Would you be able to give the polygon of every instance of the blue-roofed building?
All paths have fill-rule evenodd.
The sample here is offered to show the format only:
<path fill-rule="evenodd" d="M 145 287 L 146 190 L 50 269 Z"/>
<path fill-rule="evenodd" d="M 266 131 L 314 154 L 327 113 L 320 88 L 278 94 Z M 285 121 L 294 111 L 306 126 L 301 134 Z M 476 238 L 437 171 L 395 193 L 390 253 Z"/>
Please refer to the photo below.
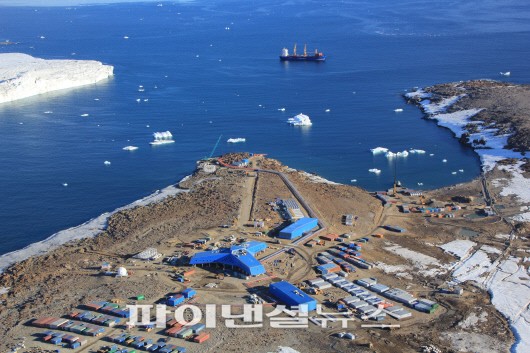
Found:
<path fill-rule="evenodd" d="M 266 272 L 264 267 L 255 257 L 255 255 L 262 252 L 268 247 L 266 243 L 255 241 L 250 241 L 238 245 L 234 245 L 229 248 L 225 248 L 217 250 L 202 252 L 195 254 L 190 261 L 190 265 L 198 265 L 202 266 L 213 265 L 219 265 L 238 270 L 249 276 L 256 276 Z"/>
<path fill-rule="evenodd" d="M 272 284 L 269 287 L 269 291 L 271 295 L 277 299 L 280 303 L 285 305 L 290 308 L 297 307 L 301 312 L 306 308 L 308 312 L 316 310 L 317 301 L 313 298 L 304 292 L 300 289 L 288 282 L 284 281 L 280 281 Z"/>
<path fill-rule="evenodd" d="M 318 219 L 314 218 L 310 218 L 304 217 L 291 224 L 285 228 L 280 231 L 279 236 L 280 238 L 292 240 L 298 238 L 304 234 L 309 232 L 313 229 L 318 226 Z"/>

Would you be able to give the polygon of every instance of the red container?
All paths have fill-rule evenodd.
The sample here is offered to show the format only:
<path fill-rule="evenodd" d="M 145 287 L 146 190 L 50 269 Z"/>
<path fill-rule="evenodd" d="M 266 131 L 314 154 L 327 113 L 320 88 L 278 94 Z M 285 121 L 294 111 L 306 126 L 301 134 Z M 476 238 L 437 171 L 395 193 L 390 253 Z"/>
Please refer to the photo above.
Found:
<path fill-rule="evenodd" d="M 202 343 L 210 338 L 210 334 L 208 333 L 201 333 L 193 338 L 193 341 L 197 343 Z"/>

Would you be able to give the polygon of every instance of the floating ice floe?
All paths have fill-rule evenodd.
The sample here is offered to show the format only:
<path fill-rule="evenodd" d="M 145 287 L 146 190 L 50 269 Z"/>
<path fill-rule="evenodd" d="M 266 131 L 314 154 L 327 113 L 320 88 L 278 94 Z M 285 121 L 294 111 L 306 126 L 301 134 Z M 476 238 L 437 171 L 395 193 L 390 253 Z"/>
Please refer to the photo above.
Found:
<path fill-rule="evenodd" d="M 64 187 L 67 187 L 68 185 L 68 183 L 62 183 L 63 188 Z"/>
<path fill-rule="evenodd" d="M 104 160 L 104 165 L 108 165 L 106 166 L 111 165 L 111 162 L 107 160 L 105 162 Z"/>
<path fill-rule="evenodd" d="M 151 145 L 158 145 L 165 144 L 174 143 L 173 136 L 170 131 L 166 131 L 164 132 L 157 132 L 153 133 L 154 141 L 150 142 Z"/>
<path fill-rule="evenodd" d="M 101 99 L 97 98 L 94 98 L 94 101 L 99 101 Z"/>
<path fill-rule="evenodd" d="M 511 72 L 509 71 L 505 72 L 500 72 L 500 75 L 505 76 L 510 76 L 511 74 Z"/>
<path fill-rule="evenodd" d="M 129 37 L 128 36 L 124 36 L 123 39 L 129 39 Z"/>
<path fill-rule="evenodd" d="M 394 109 L 394 112 L 403 112 L 403 109 L 401 108 L 396 108 L 398 109 Z"/>
<path fill-rule="evenodd" d="M 52 111 L 45 111 L 44 114 L 51 114 L 54 112 Z"/>
<path fill-rule="evenodd" d="M 381 173 L 381 170 L 376 168 L 373 168 L 368 170 L 370 173 L 379 174 Z"/>
<path fill-rule="evenodd" d="M 246 142 L 246 138 L 229 138 L 227 141 L 227 143 L 241 143 Z"/>
<path fill-rule="evenodd" d="M 151 125 L 146 125 L 147 128 L 151 127 L 149 126 Z"/>
<path fill-rule="evenodd" d="M 330 112 L 332 110 L 328 109 L 325 109 L 325 112 Z"/>
<path fill-rule="evenodd" d="M 45 39 L 45 36 L 40 36 L 40 39 Z"/>
<path fill-rule="evenodd" d="M 284 112 L 286 109 L 282 107 L 283 108 L 279 108 L 278 111 L 280 111 Z"/>
<path fill-rule="evenodd" d="M 126 146 L 121 149 L 128 151 L 133 151 L 138 149 L 138 147 L 136 146 L 132 146 L 133 145 L 129 146 Z"/>
<path fill-rule="evenodd" d="M 350 182 L 353 183 L 357 182 L 357 179 L 351 179 Z"/>
<path fill-rule="evenodd" d="M 288 119 L 287 122 L 288 123 L 294 126 L 310 126 L 313 124 L 308 116 L 301 113 L 293 117 Z"/>
<path fill-rule="evenodd" d="M 87 113 L 83 113 L 85 114 L 82 114 L 79 116 L 83 117 L 87 117 L 90 115 Z"/>
<path fill-rule="evenodd" d="M 418 182 L 417 185 L 419 186 L 423 186 L 424 185 L 423 182 Z"/>
<path fill-rule="evenodd" d="M 145 99 L 142 101 L 147 102 L 149 101 L 149 99 Z"/>
<path fill-rule="evenodd" d="M 137 103 L 141 102 L 141 100 L 139 97 L 137 100 L 136 98 L 136 102 L 139 102 Z"/>
<path fill-rule="evenodd" d="M 458 172 L 454 171 L 450 173 L 453 175 L 456 175 L 457 173 Z"/>
<path fill-rule="evenodd" d="M 388 152 L 388 148 L 382 147 L 377 147 L 369 150 L 374 154 L 377 154 L 384 153 Z"/>
<path fill-rule="evenodd" d="M 464 172 L 464 169 L 459 169 L 459 172 L 462 173 Z"/>
<path fill-rule="evenodd" d="M 431 156 L 431 157 L 435 155 L 432 153 L 428 155 Z"/>
<path fill-rule="evenodd" d="M 386 152 L 385 156 L 390 159 L 393 158 L 398 157 L 402 157 L 404 158 L 408 157 L 409 153 L 408 151 L 404 150 L 405 151 L 395 153 L 390 151 Z"/>
<path fill-rule="evenodd" d="M 141 86 L 138 90 L 138 92 L 143 92 L 146 90 L 142 87 Z"/>
<path fill-rule="evenodd" d="M 410 148 L 409 153 L 416 154 L 425 154 L 426 152 L 425 150 L 417 149 L 411 149 Z"/>
<path fill-rule="evenodd" d="M 447 159 L 443 159 L 442 162 L 445 163 L 447 162 Z"/>

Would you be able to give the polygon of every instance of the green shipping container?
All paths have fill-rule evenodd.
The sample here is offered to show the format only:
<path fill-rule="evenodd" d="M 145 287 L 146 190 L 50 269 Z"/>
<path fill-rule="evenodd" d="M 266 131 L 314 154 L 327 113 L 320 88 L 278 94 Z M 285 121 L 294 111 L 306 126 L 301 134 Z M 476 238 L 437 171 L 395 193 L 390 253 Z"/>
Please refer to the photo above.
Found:
<path fill-rule="evenodd" d="M 145 296 L 143 295 L 138 295 L 136 298 L 136 300 L 141 301 L 141 300 L 145 300 Z"/>

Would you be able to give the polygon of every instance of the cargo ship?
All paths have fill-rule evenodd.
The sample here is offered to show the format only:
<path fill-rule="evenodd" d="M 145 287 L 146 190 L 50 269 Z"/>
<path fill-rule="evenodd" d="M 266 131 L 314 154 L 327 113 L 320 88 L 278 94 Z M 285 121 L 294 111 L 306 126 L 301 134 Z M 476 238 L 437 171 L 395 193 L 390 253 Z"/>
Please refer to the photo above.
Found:
<path fill-rule="evenodd" d="M 313 61 L 322 62 L 326 60 L 326 56 L 321 52 L 316 49 L 313 55 L 308 55 L 306 45 L 304 45 L 304 52 L 302 55 L 298 55 L 296 51 L 296 43 L 293 50 L 293 54 L 289 54 L 288 48 L 283 48 L 281 52 L 280 59 L 282 61 Z"/>

